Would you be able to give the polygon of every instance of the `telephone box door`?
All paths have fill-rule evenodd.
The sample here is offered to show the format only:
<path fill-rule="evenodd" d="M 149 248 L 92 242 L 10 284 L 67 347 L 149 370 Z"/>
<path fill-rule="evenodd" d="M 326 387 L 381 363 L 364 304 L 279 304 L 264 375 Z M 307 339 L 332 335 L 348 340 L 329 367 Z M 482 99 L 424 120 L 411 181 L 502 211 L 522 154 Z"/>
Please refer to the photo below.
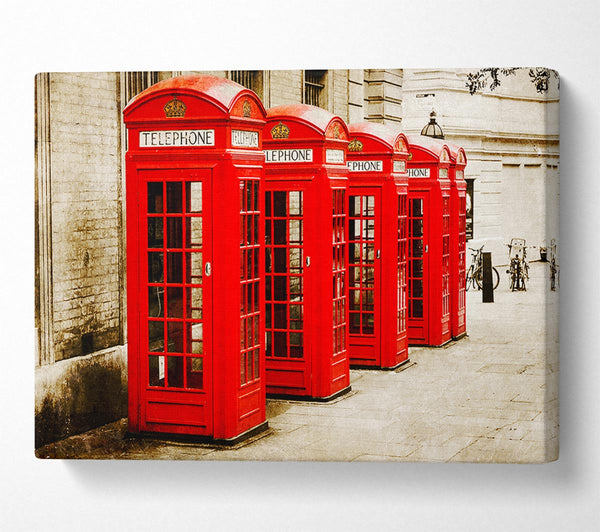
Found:
<path fill-rule="evenodd" d="M 278 190 L 265 191 L 265 287 L 266 373 L 270 388 L 274 393 L 312 395 L 311 361 L 310 342 L 306 336 L 311 329 L 306 324 L 310 314 L 307 310 L 310 300 L 309 294 L 310 250 L 306 246 L 307 225 L 304 214 L 310 206 L 305 183 L 292 183 Z"/>
<path fill-rule="evenodd" d="M 187 169 L 183 170 L 141 170 L 141 189 L 145 191 L 139 207 L 142 212 L 140 217 L 139 304 L 140 311 L 141 351 L 140 363 L 141 430 L 185 433 L 192 430 L 195 434 L 212 434 L 213 423 L 211 310 L 212 306 L 211 273 L 211 171 L 206 169 Z"/>
<path fill-rule="evenodd" d="M 380 313 L 381 307 L 380 282 L 381 224 L 381 193 L 379 189 L 350 187 L 348 220 L 349 270 L 349 338 L 352 362 L 358 364 L 380 365 L 381 357 Z"/>
<path fill-rule="evenodd" d="M 426 343 L 429 336 L 429 266 L 428 262 L 429 254 L 428 244 L 429 238 L 428 217 L 424 214 L 429 212 L 429 193 L 416 191 L 409 194 L 408 203 L 408 248 L 409 252 L 408 271 L 408 315 L 409 337 L 411 343 Z"/>

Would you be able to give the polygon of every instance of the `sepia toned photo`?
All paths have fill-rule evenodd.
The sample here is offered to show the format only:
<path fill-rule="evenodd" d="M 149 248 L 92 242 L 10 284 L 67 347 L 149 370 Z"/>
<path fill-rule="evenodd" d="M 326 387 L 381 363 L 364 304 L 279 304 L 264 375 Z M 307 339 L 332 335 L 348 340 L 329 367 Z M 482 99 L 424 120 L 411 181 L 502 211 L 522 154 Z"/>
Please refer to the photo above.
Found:
<path fill-rule="evenodd" d="M 40 73 L 35 76 L 35 456 L 44 459 L 85 459 L 542 463 L 558 459 L 558 318 L 560 279 L 559 200 L 559 75 L 545 66 L 465 69 L 259 70 Z"/>

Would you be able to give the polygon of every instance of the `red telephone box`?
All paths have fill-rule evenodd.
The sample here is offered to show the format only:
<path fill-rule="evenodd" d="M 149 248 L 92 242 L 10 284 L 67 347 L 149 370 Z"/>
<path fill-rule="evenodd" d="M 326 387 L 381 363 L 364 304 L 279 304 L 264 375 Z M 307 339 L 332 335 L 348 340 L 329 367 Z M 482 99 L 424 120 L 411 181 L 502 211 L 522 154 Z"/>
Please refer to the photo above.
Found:
<path fill-rule="evenodd" d="M 266 113 L 256 94 L 229 80 L 210 76 L 185 76 L 160 82 L 138 95 L 123 111 L 128 132 L 127 173 L 127 217 L 129 430 L 134 433 L 154 432 L 202 436 L 215 440 L 235 441 L 266 427 L 265 416 L 263 283 L 264 224 L 261 183 L 265 167 L 261 139 Z"/>
<path fill-rule="evenodd" d="M 450 160 L 449 175 L 451 184 L 450 199 L 451 220 L 450 243 L 450 282 L 451 304 L 451 333 L 453 339 L 458 339 L 466 335 L 466 292 L 465 288 L 466 266 L 466 182 L 464 178 L 464 171 L 467 161 L 464 149 L 447 142 L 450 154 Z"/>
<path fill-rule="evenodd" d="M 408 135 L 408 140 L 410 153 L 408 163 L 409 189 L 408 193 L 409 255 L 408 282 L 408 334 L 409 344 L 439 346 L 451 340 L 450 311 L 450 187 L 449 172 L 450 160 L 449 149 L 443 141 L 420 135 Z"/>
<path fill-rule="evenodd" d="M 345 154 L 348 142 L 347 126 L 340 118 L 322 109 L 307 105 L 299 104 L 268 109 L 263 144 L 265 151 L 266 289 L 266 373 L 267 393 L 274 395 L 329 400 L 350 390 L 347 345 L 346 222 L 346 193 L 348 177 Z"/>
<path fill-rule="evenodd" d="M 349 126 L 350 142 L 348 146 L 349 189 L 348 216 L 349 353 L 351 366 L 392 369 L 408 361 L 406 314 L 407 221 L 406 217 L 408 182 L 407 172 L 408 144 L 405 136 L 380 124 L 364 122 Z"/>

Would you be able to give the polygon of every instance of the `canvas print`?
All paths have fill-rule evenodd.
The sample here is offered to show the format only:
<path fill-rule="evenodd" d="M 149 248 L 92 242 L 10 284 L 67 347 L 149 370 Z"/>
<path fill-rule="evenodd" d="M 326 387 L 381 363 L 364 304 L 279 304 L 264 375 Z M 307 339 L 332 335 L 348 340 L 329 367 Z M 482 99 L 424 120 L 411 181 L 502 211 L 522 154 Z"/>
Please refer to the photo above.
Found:
<path fill-rule="evenodd" d="M 35 456 L 45 459 L 144 459 L 542 463 L 558 459 L 559 127 L 559 73 L 543 66 L 463 69 L 394 69 L 41 73 L 35 76 L 35 334 Z"/>

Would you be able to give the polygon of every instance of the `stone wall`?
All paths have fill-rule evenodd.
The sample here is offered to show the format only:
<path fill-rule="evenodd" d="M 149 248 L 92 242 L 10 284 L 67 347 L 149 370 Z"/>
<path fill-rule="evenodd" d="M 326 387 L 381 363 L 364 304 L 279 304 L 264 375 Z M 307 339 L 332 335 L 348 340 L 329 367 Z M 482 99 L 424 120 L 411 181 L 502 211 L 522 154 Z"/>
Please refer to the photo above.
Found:
<path fill-rule="evenodd" d="M 86 74 L 50 74 L 50 106 L 52 226 L 52 262 L 54 361 L 91 353 L 118 344 L 120 340 L 120 321 L 119 294 L 121 289 L 119 244 L 122 237 L 120 212 L 122 205 L 120 185 L 119 120 L 115 73 Z"/>

